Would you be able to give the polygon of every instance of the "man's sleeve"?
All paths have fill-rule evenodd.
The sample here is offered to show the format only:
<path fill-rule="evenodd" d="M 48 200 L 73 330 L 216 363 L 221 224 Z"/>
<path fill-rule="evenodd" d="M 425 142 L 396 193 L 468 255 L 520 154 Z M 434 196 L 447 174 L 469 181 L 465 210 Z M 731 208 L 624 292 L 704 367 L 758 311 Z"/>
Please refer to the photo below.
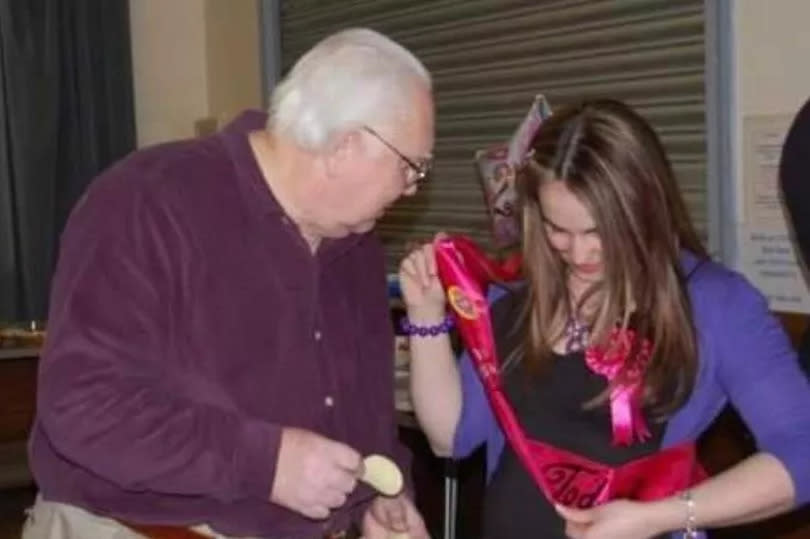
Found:
<path fill-rule="evenodd" d="M 181 276 L 176 261 L 189 247 L 173 214 L 146 200 L 138 197 L 119 209 L 99 210 L 100 204 L 85 204 L 72 219 L 63 237 L 61 257 L 54 280 L 48 334 L 39 374 L 38 418 L 53 447 L 66 458 L 125 489 L 183 495 L 203 495 L 227 501 L 248 497 L 269 499 L 280 438 L 280 427 L 192 401 L 172 391 L 166 383 L 174 337 L 168 313 L 180 293 Z"/>

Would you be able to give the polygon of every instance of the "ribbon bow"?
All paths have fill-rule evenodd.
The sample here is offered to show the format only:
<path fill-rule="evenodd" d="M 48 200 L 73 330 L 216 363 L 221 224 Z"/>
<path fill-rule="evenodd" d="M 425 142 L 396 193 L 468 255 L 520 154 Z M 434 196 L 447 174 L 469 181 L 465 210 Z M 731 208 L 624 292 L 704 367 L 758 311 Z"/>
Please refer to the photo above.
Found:
<path fill-rule="evenodd" d="M 630 355 L 637 337 L 636 332 L 629 328 L 614 328 L 611 333 L 606 346 L 589 346 L 585 352 L 585 362 L 592 371 L 605 377 L 612 386 L 610 394 L 611 419 L 614 444 L 627 446 L 632 443 L 634 436 L 639 441 L 648 440 L 651 435 L 641 411 L 641 385 L 644 370 L 649 361 L 652 347 L 649 341 L 645 339 L 641 344 L 635 358 L 630 359 Z M 617 383 L 618 376 L 624 370 L 623 380 Z"/>

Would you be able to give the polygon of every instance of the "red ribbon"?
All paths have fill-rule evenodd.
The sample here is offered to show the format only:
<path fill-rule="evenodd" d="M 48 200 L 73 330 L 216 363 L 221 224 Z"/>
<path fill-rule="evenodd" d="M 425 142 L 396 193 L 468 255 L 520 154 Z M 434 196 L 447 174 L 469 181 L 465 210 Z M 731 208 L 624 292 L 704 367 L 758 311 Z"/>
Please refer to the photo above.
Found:
<path fill-rule="evenodd" d="M 534 481 L 550 502 L 585 508 L 617 498 L 652 500 L 672 495 L 690 486 L 706 476 L 696 462 L 694 443 L 684 443 L 616 467 L 607 466 L 563 449 L 527 437 L 506 397 L 501 384 L 488 304 L 484 292 L 490 281 L 513 281 L 519 277 L 520 259 L 514 256 L 502 264 L 492 261 L 469 239 L 462 237 L 450 237 L 437 240 L 436 253 L 439 276 L 446 290 L 449 303 L 456 314 L 458 329 L 487 394 L 490 404 L 507 440 Z M 646 427 L 633 413 L 634 393 L 616 395 L 617 399 L 628 404 L 619 406 L 615 412 L 619 416 L 621 439 L 632 438 L 633 429 L 627 430 L 626 425 L 637 426 L 642 436 Z"/>
<path fill-rule="evenodd" d="M 624 329 L 616 328 L 611 333 L 606 347 L 594 346 L 588 347 L 585 352 L 585 360 L 591 371 L 606 377 L 609 383 L 613 384 L 610 395 L 611 415 L 614 444 L 627 446 L 633 442 L 634 435 L 640 442 L 649 439 L 651 435 L 641 410 L 641 384 L 644 370 L 650 358 L 652 346 L 648 340 L 643 340 L 634 358 L 629 358 L 637 336 L 635 330 L 628 328 Z M 626 363 L 630 363 L 625 370 L 621 383 L 616 382 Z"/>

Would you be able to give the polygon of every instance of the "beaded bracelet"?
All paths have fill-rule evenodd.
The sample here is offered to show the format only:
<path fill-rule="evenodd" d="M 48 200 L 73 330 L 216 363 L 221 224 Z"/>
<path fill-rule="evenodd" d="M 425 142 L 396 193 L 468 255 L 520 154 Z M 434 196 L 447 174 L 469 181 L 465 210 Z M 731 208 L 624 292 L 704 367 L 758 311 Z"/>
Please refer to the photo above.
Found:
<path fill-rule="evenodd" d="M 685 490 L 680 493 L 679 498 L 686 506 L 686 516 L 683 537 L 685 539 L 696 539 L 699 537 L 697 531 L 695 509 L 695 503 L 691 491 Z"/>
<path fill-rule="evenodd" d="M 413 324 L 409 321 L 407 317 L 403 317 L 400 321 L 400 328 L 405 335 L 424 337 L 433 336 L 449 333 L 454 326 L 453 316 L 447 314 L 441 323 L 429 326 L 421 326 Z"/>

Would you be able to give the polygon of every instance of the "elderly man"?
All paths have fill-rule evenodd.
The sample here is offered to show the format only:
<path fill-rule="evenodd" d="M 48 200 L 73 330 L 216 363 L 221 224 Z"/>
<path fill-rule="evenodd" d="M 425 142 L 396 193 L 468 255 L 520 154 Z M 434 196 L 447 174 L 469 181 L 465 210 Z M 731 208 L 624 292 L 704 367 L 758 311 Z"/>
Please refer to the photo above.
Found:
<path fill-rule="evenodd" d="M 408 497 L 381 498 L 357 482 L 364 454 L 379 453 L 400 457 L 393 407 L 393 338 L 388 311 L 382 247 L 371 231 L 385 209 L 403 195 L 412 195 L 428 172 L 433 141 L 433 108 L 430 77 L 421 63 L 402 47 L 374 31 L 355 28 L 328 37 L 304 55 L 273 93 L 270 114 L 245 113 L 213 137 L 169 144 L 134 153 L 101 175 L 74 211 L 62 239 L 60 260 L 53 283 L 48 340 L 41 361 L 37 418 L 31 440 L 31 464 L 41 492 L 24 531 L 26 538 L 79 538 L 168 537 L 164 533 L 273 538 L 347 537 L 352 524 L 361 522 L 366 539 L 386 538 L 391 531 L 408 532 L 413 539 L 427 537 L 423 522 Z"/>

